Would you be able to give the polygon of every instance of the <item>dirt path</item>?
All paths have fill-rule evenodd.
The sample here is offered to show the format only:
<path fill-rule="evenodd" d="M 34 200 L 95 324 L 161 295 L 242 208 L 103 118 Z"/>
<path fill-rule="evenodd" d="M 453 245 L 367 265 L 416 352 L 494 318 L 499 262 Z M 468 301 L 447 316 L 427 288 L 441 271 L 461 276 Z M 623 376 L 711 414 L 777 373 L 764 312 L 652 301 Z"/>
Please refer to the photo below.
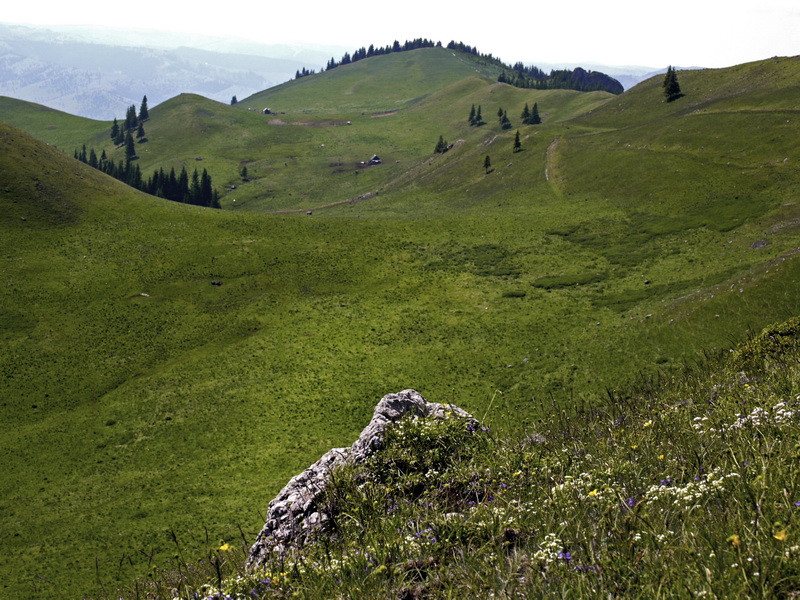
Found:
<path fill-rule="evenodd" d="M 556 152 L 557 146 L 561 138 L 556 136 L 547 148 L 545 160 L 545 178 L 549 183 L 554 192 L 561 198 L 562 195 L 561 183 L 558 170 L 558 164 Z"/>
<path fill-rule="evenodd" d="M 369 192 L 356 197 L 348 199 L 308 208 L 289 209 L 270 211 L 265 211 L 269 214 L 293 214 L 306 213 L 342 205 L 347 204 L 353 204 L 359 201 L 374 197 L 377 194 L 373 192 Z"/>
<path fill-rule="evenodd" d="M 277 118 L 268 120 L 268 125 L 281 126 L 289 125 L 293 126 L 316 127 L 336 127 L 350 124 L 350 121 L 333 121 L 311 122 L 286 122 L 279 118 Z"/>

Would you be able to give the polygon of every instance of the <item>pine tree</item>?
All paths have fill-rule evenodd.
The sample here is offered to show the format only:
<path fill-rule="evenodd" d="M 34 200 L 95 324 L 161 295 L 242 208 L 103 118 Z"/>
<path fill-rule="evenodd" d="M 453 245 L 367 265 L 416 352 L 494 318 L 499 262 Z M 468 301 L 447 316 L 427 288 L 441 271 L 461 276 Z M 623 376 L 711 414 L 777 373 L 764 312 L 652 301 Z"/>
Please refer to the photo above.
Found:
<path fill-rule="evenodd" d="M 530 124 L 531 115 L 529 107 L 527 103 L 526 103 L 523 110 L 521 114 L 521 120 L 524 125 Z"/>
<path fill-rule="evenodd" d="M 482 110 L 481 105 L 479 105 L 476 114 L 475 125 L 478 126 L 485 124 L 482 118 Z"/>
<path fill-rule="evenodd" d="M 497 114 L 499 120 L 503 120 L 502 119 L 504 112 L 502 108 L 499 108 Z"/>
<path fill-rule="evenodd" d="M 146 95 L 143 97 L 140 109 L 139 116 L 140 121 L 143 121 L 149 119 L 149 113 L 147 103 L 147 99 Z"/>
<path fill-rule="evenodd" d="M 509 129 L 513 126 L 512 125 L 509 119 L 508 119 L 506 111 L 503 111 L 503 114 L 500 120 L 501 128 L 504 130 Z"/>
<path fill-rule="evenodd" d="M 438 153 L 443 153 L 447 152 L 449 148 L 447 142 L 442 138 L 444 137 L 440 135 L 437 143 L 435 148 L 435 152 Z"/>
<path fill-rule="evenodd" d="M 246 182 L 249 181 L 248 176 L 248 172 L 247 167 L 248 166 L 244 165 L 241 170 L 241 179 Z"/>
<path fill-rule="evenodd" d="M 125 157 L 127 161 L 131 161 L 136 157 L 136 153 L 135 148 L 133 137 L 130 131 L 127 131 L 125 138 Z"/>
<path fill-rule="evenodd" d="M 91 147 L 88 160 L 88 164 L 97 170 L 98 166 L 98 159 L 95 151 L 93 147 L 92 149 Z"/>
<path fill-rule="evenodd" d="M 471 126 L 474 126 L 476 121 L 476 111 L 475 106 L 473 103 L 469 114 L 468 121 Z"/>
<path fill-rule="evenodd" d="M 211 178 L 208 174 L 206 169 L 204 167 L 200 181 L 200 199 L 199 204 L 202 206 L 211 207 L 213 203 L 213 192 Z"/>
<path fill-rule="evenodd" d="M 513 149 L 513 152 L 519 152 L 521 149 L 520 133 L 518 129 L 516 133 Z"/>
<path fill-rule="evenodd" d="M 119 136 L 119 131 L 120 131 L 118 122 L 117 121 L 116 117 L 115 116 L 112 126 L 110 136 L 113 142 L 116 143 L 116 141 Z"/>
<path fill-rule="evenodd" d="M 491 162 L 490 157 L 491 156 L 487 155 L 484 160 L 484 168 L 487 174 L 489 173 L 489 170 L 491 166 Z"/>
<path fill-rule="evenodd" d="M 125 131 L 128 132 L 133 130 L 137 127 L 138 123 L 135 105 L 131 105 L 127 110 L 125 123 L 124 126 Z"/>
<path fill-rule="evenodd" d="M 145 136 L 145 132 L 144 127 L 142 122 L 140 120 L 137 130 L 136 136 L 140 143 L 142 143 L 146 141 Z"/>
<path fill-rule="evenodd" d="M 663 87 L 667 102 L 671 102 L 680 98 L 683 97 L 677 78 L 676 70 L 671 66 L 669 66 L 663 83 Z"/>
<path fill-rule="evenodd" d="M 189 201 L 189 181 L 188 174 L 184 165 L 179 176 L 178 181 L 178 192 L 179 202 L 183 202 L 185 203 Z"/>
<path fill-rule="evenodd" d="M 191 204 L 196 205 L 200 203 L 201 192 L 200 191 L 200 182 L 198 173 L 196 168 L 193 173 L 191 181 L 191 185 L 189 189 L 188 198 L 188 202 Z"/>
<path fill-rule="evenodd" d="M 233 105 L 237 104 L 238 101 L 236 95 L 233 95 L 231 99 L 230 104 Z"/>
<path fill-rule="evenodd" d="M 541 123 L 541 119 L 539 115 L 538 108 L 538 104 L 536 103 L 535 102 L 533 108 L 531 112 L 530 123 L 535 125 Z"/>

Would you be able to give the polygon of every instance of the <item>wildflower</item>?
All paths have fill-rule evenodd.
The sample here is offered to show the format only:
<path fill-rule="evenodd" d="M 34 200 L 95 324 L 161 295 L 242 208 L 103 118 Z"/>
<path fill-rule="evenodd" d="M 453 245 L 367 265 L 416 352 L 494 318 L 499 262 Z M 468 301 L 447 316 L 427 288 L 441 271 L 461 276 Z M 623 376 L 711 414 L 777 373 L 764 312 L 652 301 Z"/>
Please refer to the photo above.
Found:
<path fill-rule="evenodd" d="M 662 454 L 658 456 L 658 460 L 664 460 L 665 456 L 666 455 Z"/>
<path fill-rule="evenodd" d="M 572 558 L 571 553 L 568 551 L 564 551 L 566 552 L 561 552 L 558 556 L 558 558 L 563 560 L 567 562 L 571 560 Z"/>
<path fill-rule="evenodd" d="M 651 427 L 653 425 L 653 421 L 651 420 L 649 420 L 643 424 L 643 428 Z"/>
<path fill-rule="evenodd" d="M 597 488 L 594 489 L 587 494 L 590 496 L 597 496 L 599 492 Z"/>
<path fill-rule="evenodd" d="M 631 497 L 626 501 L 626 505 L 630 508 L 635 507 L 633 506 L 637 503 L 636 502 L 635 498 Z"/>
<path fill-rule="evenodd" d="M 776 540 L 783 541 L 787 540 L 788 534 L 788 533 L 786 529 L 782 529 L 774 533 L 773 536 Z"/>
<path fill-rule="evenodd" d="M 229 543 L 225 543 L 219 547 L 218 550 L 222 551 L 229 552 L 233 550 L 233 547 L 228 544 Z"/>
<path fill-rule="evenodd" d="M 726 539 L 726 541 L 730 542 L 734 547 L 738 548 L 741 546 L 741 542 L 740 538 L 737 534 L 733 534 Z"/>

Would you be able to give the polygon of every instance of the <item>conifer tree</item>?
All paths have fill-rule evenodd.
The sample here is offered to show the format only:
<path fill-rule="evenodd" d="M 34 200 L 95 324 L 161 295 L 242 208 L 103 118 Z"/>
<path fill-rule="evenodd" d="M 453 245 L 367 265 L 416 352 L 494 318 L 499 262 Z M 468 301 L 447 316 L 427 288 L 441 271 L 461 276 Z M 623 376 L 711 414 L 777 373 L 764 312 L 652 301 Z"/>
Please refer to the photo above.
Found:
<path fill-rule="evenodd" d="M 446 141 L 444 141 L 443 136 L 440 135 L 437 143 L 435 148 L 435 152 L 438 153 L 443 153 L 447 152 L 448 148 L 448 145 Z"/>
<path fill-rule="evenodd" d="M 680 98 L 683 97 L 680 86 L 677 79 L 677 75 L 675 69 L 671 66 L 669 66 L 663 83 L 664 94 L 667 102 L 671 102 Z"/>
<path fill-rule="evenodd" d="M 476 114 L 475 125 L 478 126 L 485 124 L 482 118 L 482 112 L 481 105 L 479 105 Z"/>
<path fill-rule="evenodd" d="M 145 138 L 145 132 L 144 127 L 142 122 L 140 121 L 138 125 L 136 136 L 140 143 L 146 141 Z"/>
<path fill-rule="evenodd" d="M 523 110 L 521 114 L 521 120 L 524 125 L 530 124 L 531 115 L 529 107 L 527 103 L 526 103 Z"/>
<path fill-rule="evenodd" d="M 516 133 L 513 149 L 513 152 L 518 152 L 521 150 L 521 146 L 520 133 L 518 129 Z"/>
<path fill-rule="evenodd" d="M 188 201 L 190 204 L 197 205 L 200 203 L 200 199 L 201 195 L 199 175 L 196 168 L 192 176 L 190 189 L 189 187 Z"/>
<path fill-rule="evenodd" d="M 133 137 L 130 131 L 127 131 L 125 138 L 125 156 L 127 161 L 130 161 L 137 156 L 136 155 L 135 147 Z"/>
<path fill-rule="evenodd" d="M 503 120 L 502 119 L 504 112 L 501 106 L 498 110 L 497 115 L 499 120 Z"/>
<path fill-rule="evenodd" d="M 184 165 L 182 169 L 178 179 L 179 198 L 178 202 L 188 202 L 189 190 L 189 181 L 188 174 Z"/>
<path fill-rule="evenodd" d="M 530 123 L 535 125 L 541 123 L 541 119 L 539 115 L 538 108 L 538 103 L 534 103 L 534 104 L 533 108 L 531 112 Z"/>
<path fill-rule="evenodd" d="M 139 117 L 140 121 L 143 121 L 149 119 L 149 113 L 147 103 L 147 98 L 144 94 L 141 104 L 140 108 Z"/>
<path fill-rule="evenodd" d="M 93 147 L 92 149 L 91 147 L 88 160 L 88 164 L 97 170 L 98 166 L 98 159 L 95 151 Z"/>
<path fill-rule="evenodd" d="M 116 143 L 116 141 L 119 136 L 119 125 L 115 116 L 112 126 L 110 136 L 113 142 Z"/>
<path fill-rule="evenodd" d="M 200 197 L 199 204 L 202 206 L 211 207 L 213 203 L 213 191 L 211 182 L 211 178 L 208 174 L 206 169 L 204 167 L 200 181 Z"/>
<path fill-rule="evenodd" d="M 472 104 L 468 119 L 469 124 L 474 127 L 476 120 L 476 111 L 475 106 L 476 105 Z"/>
<path fill-rule="evenodd" d="M 236 95 L 233 95 L 230 104 L 233 105 L 237 104 L 238 101 Z"/>
<path fill-rule="evenodd" d="M 125 131 L 128 132 L 133 130 L 137 127 L 138 123 L 135 105 L 131 105 L 127 110 L 125 123 L 124 126 Z"/>
<path fill-rule="evenodd" d="M 490 157 L 491 156 L 487 155 L 484 160 L 484 168 L 486 173 L 488 174 L 491 166 L 491 162 Z"/>
<path fill-rule="evenodd" d="M 246 182 L 249 181 L 248 176 L 248 172 L 247 167 L 248 166 L 244 165 L 241 170 L 241 179 Z"/>
<path fill-rule="evenodd" d="M 503 110 L 503 114 L 500 120 L 501 128 L 504 130 L 509 129 L 512 127 L 511 123 L 507 116 L 507 112 Z"/>

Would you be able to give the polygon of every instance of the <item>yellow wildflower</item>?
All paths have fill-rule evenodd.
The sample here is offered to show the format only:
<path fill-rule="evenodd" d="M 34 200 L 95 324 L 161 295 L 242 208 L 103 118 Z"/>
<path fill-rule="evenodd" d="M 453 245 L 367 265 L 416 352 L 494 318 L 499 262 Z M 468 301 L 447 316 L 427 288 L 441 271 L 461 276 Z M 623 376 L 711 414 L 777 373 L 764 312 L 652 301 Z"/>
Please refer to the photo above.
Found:
<path fill-rule="evenodd" d="M 737 534 L 733 534 L 726 539 L 726 541 L 730 542 L 733 546 L 737 548 L 741 546 L 741 542 L 740 538 Z"/>
<path fill-rule="evenodd" d="M 233 547 L 228 544 L 229 543 L 225 543 L 219 547 L 218 550 L 222 551 L 229 552 L 233 550 Z"/>
<path fill-rule="evenodd" d="M 780 541 L 784 541 L 788 538 L 788 533 L 786 529 L 782 529 L 774 533 L 773 536 L 776 539 Z"/>

